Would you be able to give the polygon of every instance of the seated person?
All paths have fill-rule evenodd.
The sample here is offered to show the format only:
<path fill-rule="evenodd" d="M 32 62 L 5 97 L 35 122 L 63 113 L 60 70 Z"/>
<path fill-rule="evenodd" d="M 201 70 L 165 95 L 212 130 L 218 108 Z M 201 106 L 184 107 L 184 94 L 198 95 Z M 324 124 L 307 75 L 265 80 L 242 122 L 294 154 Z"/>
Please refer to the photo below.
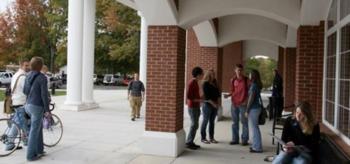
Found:
<path fill-rule="evenodd" d="M 287 144 L 283 145 L 283 151 L 280 152 L 278 156 L 274 159 L 273 164 L 310 164 L 315 161 L 315 157 L 317 156 L 318 148 L 320 137 L 320 128 L 318 123 L 316 122 L 312 113 L 311 106 L 308 102 L 301 102 L 296 109 L 295 116 L 287 119 L 284 126 L 282 134 L 282 140 Z"/>

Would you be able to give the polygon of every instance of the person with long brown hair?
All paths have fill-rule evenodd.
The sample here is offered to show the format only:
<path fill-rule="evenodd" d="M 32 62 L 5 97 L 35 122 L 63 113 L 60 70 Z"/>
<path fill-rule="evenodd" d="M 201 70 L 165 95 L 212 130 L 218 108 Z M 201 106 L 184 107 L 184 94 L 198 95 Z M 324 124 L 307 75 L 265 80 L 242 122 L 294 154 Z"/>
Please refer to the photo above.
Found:
<path fill-rule="evenodd" d="M 261 110 L 260 99 L 261 101 L 260 92 L 262 88 L 262 83 L 261 81 L 259 72 L 257 70 L 253 69 L 249 75 L 251 83 L 249 89 L 248 94 L 248 98 L 247 111 L 245 114 L 246 117 L 248 117 L 249 126 L 253 133 L 252 138 L 252 145 L 250 149 L 251 154 L 252 153 L 261 153 L 262 151 L 262 143 L 261 134 L 259 126 L 259 116 L 262 111 Z"/>
<path fill-rule="evenodd" d="M 203 121 L 201 127 L 201 141 L 206 144 L 215 143 L 219 143 L 215 140 L 214 136 L 215 120 L 217 113 L 218 108 L 220 105 L 218 101 L 219 101 L 219 97 L 221 96 L 220 92 L 218 88 L 214 83 L 214 79 L 213 74 L 209 71 L 207 71 L 204 76 L 203 81 L 202 88 L 203 86 L 203 92 L 204 102 L 202 110 L 203 112 Z M 209 122 L 209 136 L 210 140 L 208 141 L 206 138 L 206 131 L 207 125 Z"/>
<path fill-rule="evenodd" d="M 282 150 L 272 163 L 277 164 L 282 164 L 286 163 L 299 164 L 299 163 L 306 164 L 315 163 L 314 159 L 317 156 L 318 146 L 320 138 L 320 129 L 319 125 L 314 118 L 312 111 L 312 107 L 311 107 L 310 103 L 304 101 L 298 104 L 295 113 L 294 117 L 289 118 L 286 122 L 283 129 L 282 136 L 282 140 L 286 143 L 283 147 L 283 152 Z"/>

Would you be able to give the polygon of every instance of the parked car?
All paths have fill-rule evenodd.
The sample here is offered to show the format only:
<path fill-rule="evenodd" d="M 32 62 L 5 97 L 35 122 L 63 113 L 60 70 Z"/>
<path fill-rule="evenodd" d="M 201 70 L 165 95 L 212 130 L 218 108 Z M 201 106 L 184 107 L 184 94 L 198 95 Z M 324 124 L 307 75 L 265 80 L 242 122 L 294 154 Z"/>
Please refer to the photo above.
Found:
<path fill-rule="evenodd" d="M 124 78 L 122 76 L 110 74 L 105 74 L 103 81 L 103 84 L 106 85 L 123 85 Z"/>
<path fill-rule="evenodd" d="M 115 83 L 114 75 L 112 74 L 106 74 L 104 75 L 103 84 L 106 85 L 115 85 L 116 81 Z"/>
<path fill-rule="evenodd" d="M 0 72 L 0 87 L 4 85 L 9 85 L 11 84 L 11 80 L 13 75 L 13 73 L 9 72 Z"/>
<path fill-rule="evenodd" d="M 93 82 L 95 85 L 99 85 L 103 83 L 104 77 L 103 75 L 98 75 L 94 74 L 93 77 Z"/>
<path fill-rule="evenodd" d="M 63 84 L 62 79 L 58 78 L 59 77 L 52 76 L 51 78 L 50 76 L 49 88 L 53 88 L 54 85 L 55 87 L 55 89 L 59 89 L 62 88 Z"/>

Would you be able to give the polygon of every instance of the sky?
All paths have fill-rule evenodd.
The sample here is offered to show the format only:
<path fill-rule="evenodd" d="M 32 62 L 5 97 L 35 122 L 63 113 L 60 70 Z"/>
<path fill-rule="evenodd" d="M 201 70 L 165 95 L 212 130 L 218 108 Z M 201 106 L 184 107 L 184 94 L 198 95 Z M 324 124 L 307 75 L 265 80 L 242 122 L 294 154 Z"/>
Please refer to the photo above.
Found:
<path fill-rule="evenodd" d="M 0 12 L 1 12 L 5 11 L 8 4 L 14 0 L 0 0 Z"/>

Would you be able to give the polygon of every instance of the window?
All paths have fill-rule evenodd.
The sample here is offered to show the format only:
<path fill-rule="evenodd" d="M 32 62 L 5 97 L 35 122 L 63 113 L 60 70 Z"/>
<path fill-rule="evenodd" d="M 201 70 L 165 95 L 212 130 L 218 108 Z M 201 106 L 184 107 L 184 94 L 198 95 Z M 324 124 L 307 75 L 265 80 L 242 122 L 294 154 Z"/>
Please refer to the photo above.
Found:
<path fill-rule="evenodd" d="M 335 99 L 335 92 L 336 64 L 336 45 L 337 37 L 336 33 L 333 33 L 332 35 L 328 37 L 327 42 L 327 56 L 326 61 L 327 61 L 326 65 L 327 69 L 326 76 L 326 105 L 325 112 L 326 112 L 325 116 L 326 121 L 332 125 L 334 125 L 334 115 L 335 109 L 334 111 Z"/>
<path fill-rule="evenodd" d="M 350 145 L 350 18 L 350 0 L 333 0 L 328 15 L 327 22 L 326 45 L 325 47 L 327 50 L 325 54 L 325 72 L 324 105 L 323 122 L 334 131 L 338 134 Z"/>
<path fill-rule="evenodd" d="M 340 74 L 339 83 L 340 87 L 339 92 L 339 103 L 338 107 L 339 117 L 338 121 L 339 129 L 342 133 L 348 137 L 350 137 L 349 130 L 349 121 L 350 99 L 350 44 L 350 24 L 347 25 L 341 28 L 340 59 Z"/>

